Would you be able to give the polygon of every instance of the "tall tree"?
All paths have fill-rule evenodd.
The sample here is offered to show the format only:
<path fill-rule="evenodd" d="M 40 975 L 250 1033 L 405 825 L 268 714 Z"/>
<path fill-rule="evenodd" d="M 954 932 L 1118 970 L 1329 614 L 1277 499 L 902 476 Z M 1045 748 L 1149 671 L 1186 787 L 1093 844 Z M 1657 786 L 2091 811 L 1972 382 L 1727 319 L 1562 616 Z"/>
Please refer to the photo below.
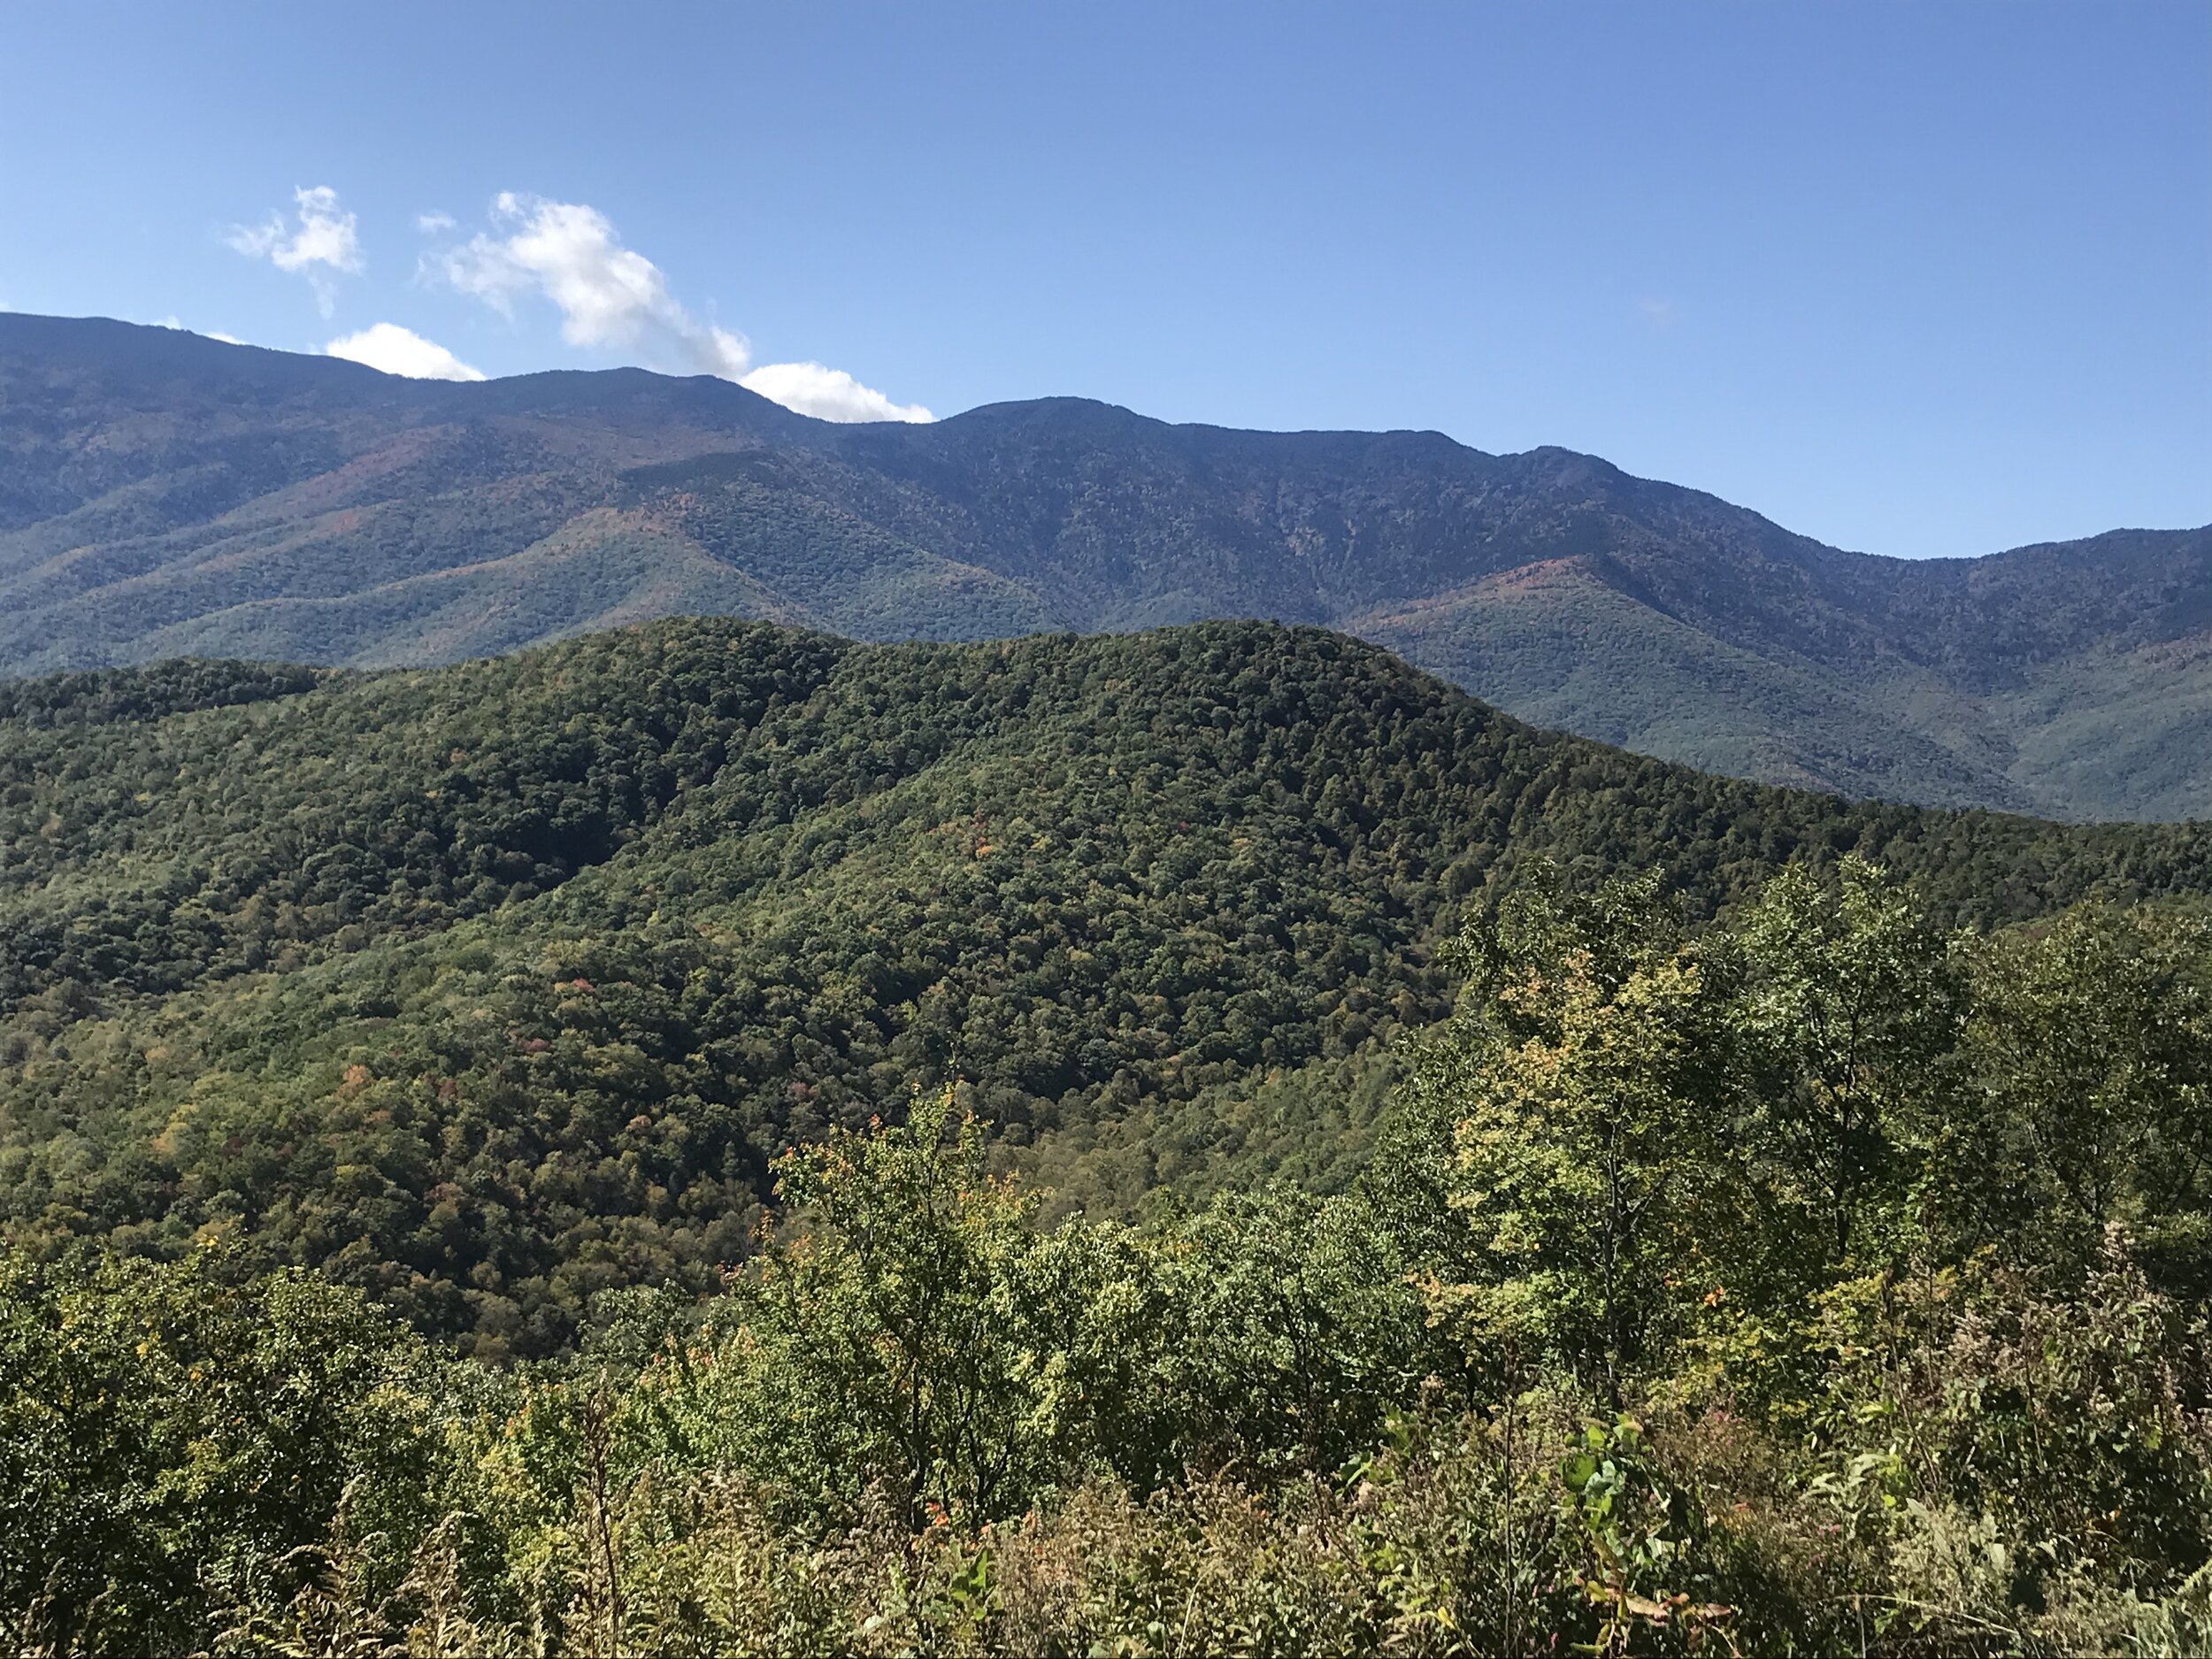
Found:
<path fill-rule="evenodd" d="M 2043 925 L 1962 942 L 1975 995 L 1963 1031 L 1958 1123 L 1949 1142 L 1955 1206 L 1972 1217 L 1973 1232 L 2046 1265 L 2082 1271 L 2094 1263 L 2108 1225 L 2143 1231 L 2154 1258 L 2183 1271 L 2182 1256 L 2201 1261 L 2212 1194 L 2212 922 L 2197 916 L 2090 903 Z"/>
<path fill-rule="evenodd" d="M 1911 1103 L 1932 1082 L 1933 1066 L 1954 1041 L 1960 1003 L 1943 934 L 1927 921 L 1924 910 L 1869 861 L 1847 856 L 1827 879 L 1801 864 L 1781 871 L 1715 946 L 1709 960 L 1728 956 L 1734 987 L 1728 1024 L 1755 1102 L 1747 1121 L 1764 1153 L 1763 1170 L 1783 1207 L 1784 1225 L 1819 1238 L 1829 1270 L 1848 1263 L 1869 1209 L 1895 1191 L 1895 1145 Z"/>
<path fill-rule="evenodd" d="M 1435 1314 L 1457 1325 L 1475 1352 L 1540 1343 L 1619 1400 L 1622 1379 L 1681 1282 L 1671 1241 L 1685 1229 L 1692 1200 L 1717 1164 L 1716 1082 L 1706 1066 L 1710 999 L 1694 950 L 1647 876 L 1576 896 L 1555 891 L 1518 895 L 1462 936 L 1452 955 L 1470 977 L 1459 1011 L 1425 1050 L 1416 1087 L 1454 1127 L 1448 1201 L 1468 1231 L 1455 1273 L 1434 1286 Z"/>
<path fill-rule="evenodd" d="M 1053 1394 L 1023 1336 L 1026 1321 L 1040 1313 L 1021 1293 L 1025 1263 L 1037 1247 L 1028 1197 L 987 1171 L 981 1125 L 956 1112 L 951 1090 L 917 1095 L 907 1123 L 862 1135 L 836 1130 L 819 1146 L 793 1150 L 777 1163 L 777 1190 L 795 1222 L 735 1283 L 726 1315 L 738 1327 L 718 1367 L 720 1401 L 697 1427 L 730 1461 L 803 1487 L 853 1494 L 879 1480 L 917 1525 L 930 1506 L 992 1516 L 1006 1491 L 1025 1489 L 1030 1463 L 1051 1437 Z"/>

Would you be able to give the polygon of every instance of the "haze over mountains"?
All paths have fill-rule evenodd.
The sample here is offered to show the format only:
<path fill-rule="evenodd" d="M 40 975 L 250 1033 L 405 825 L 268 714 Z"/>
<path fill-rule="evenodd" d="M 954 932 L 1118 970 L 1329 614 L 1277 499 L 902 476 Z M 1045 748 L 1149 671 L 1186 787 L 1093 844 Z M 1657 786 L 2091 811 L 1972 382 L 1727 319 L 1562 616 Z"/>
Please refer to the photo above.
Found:
<path fill-rule="evenodd" d="M 265 351 L 115 322 L 0 315 L 0 672 L 23 674 L 196 654 L 372 666 L 441 663 L 655 616 L 704 611 L 808 626 L 863 639 L 981 639 L 1048 630 L 1116 631 L 1227 616 L 1325 625 L 1377 642 L 1523 718 L 1720 772 L 1867 795 L 2091 818 L 2212 815 L 2212 529 L 2126 532 L 1964 560 L 1904 561 L 1835 550 L 1700 492 L 1630 477 L 1600 459 L 1555 449 L 1492 457 L 1432 433 L 1256 433 L 1167 425 L 1078 398 L 992 405 L 930 426 L 838 426 L 805 419 L 731 384 L 624 370 L 458 384 L 396 380 L 343 361 Z"/>

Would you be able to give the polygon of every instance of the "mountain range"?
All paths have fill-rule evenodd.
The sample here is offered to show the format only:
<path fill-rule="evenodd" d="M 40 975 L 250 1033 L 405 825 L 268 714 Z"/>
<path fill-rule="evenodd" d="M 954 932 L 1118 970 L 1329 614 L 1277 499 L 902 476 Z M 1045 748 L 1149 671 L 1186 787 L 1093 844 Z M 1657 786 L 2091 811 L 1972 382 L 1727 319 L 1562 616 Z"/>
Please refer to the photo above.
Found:
<path fill-rule="evenodd" d="M 928 426 L 835 426 L 803 418 L 730 383 L 627 371 L 544 373 L 466 385 L 400 380 L 341 360 L 279 353 L 111 321 L 0 315 L 0 672 L 20 675 L 194 655 L 366 667 L 441 664 L 664 615 L 706 612 L 795 625 L 872 641 L 1112 632 L 1232 617 L 1320 625 L 1380 644 L 1518 717 L 1712 772 L 1850 795 L 2088 819 L 2212 817 L 2212 530 L 2131 531 L 1970 558 L 1904 561 L 1832 549 L 1727 503 L 1558 448 L 1491 456 L 1432 432 L 1271 434 L 1166 424 L 1078 398 L 992 405 Z"/>

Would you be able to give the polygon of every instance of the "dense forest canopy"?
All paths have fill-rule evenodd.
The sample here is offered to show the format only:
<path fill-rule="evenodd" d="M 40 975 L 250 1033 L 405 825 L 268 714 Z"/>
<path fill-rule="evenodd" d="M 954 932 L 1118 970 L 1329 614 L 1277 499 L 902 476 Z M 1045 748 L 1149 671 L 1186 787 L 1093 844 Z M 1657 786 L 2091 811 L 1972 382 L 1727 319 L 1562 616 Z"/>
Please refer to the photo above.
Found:
<path fill-rule="evenodd" d="M 1136 1225 L 1079 1217 L 1045 1226 L 1027 1182 L 995 1173 L 989 1129 L 951 1087 L 918 1092 L 895 1122 L 833 1129 L 770 1164 L 780 1222 L 702 1300 L 679 1286 L 601 1290 L 580 1353 L 498 1369 L 424 1340 L 350 1287 L 297 1268 L 257 1276 L 245 1242 L 211 1235 L 181 1259 L 0 1259 L 0 1629 L 24 1651 L 617 1655 L 635 1652 L 2079 1654 L 2200 1652 L 2212 1629 L 2212 925 L 2193 908 L 2088 901 L 2030 924 L 1949 931 L 1909 887 L 1860 858 L 1793 861 L 1708 923 L 1650 875 L 1592 882 L 1527 864 L 1440 953 L 1460 987 L 1448 1020 L 1397 1040 L 1402 1076 L 1366 1169 L 1333 1197 L 1269 1184 Z"/>
<path fill-rule="evenodd" d="M 1540 857 L 1578 881 L 1646 867 L 1696 917 L 1724 913 L 1786 863 L 1872 856 L 1913 883 L 1938 924 L 1999 924 L 2078 902 L 2200 893 L 2212 879 L 2212 842 L 2202 826 L 2085 827 L 1845 801 L 1720 780 L 1521 726 L 1357 641 L 1248 623 L 977 646 L 864 646 L 762 624 L 674 621 L 449 670 L 328 676 L 206 663 L 73 676 L 7 687 L 0 758 L 0 1210 L 7 1237 L 43 1258 L 97 1245 L 166 1257 L 223 1239 L 256 1264 L 316 1266 L 482 1356 L 550 1354 L 572 1343 L 596 1291 L 640 1282 L 701 1285 L 747 1252 L 772 1159 L 791 1145 L 899 1110 L 909 1087 L 956 1084 L 1010 1158 L 1110 1206 L 1173 1177 L 1197 1192 L 1287 1159 L 1348 1179 L 1382 1094 L 1383 1041 L 1445 1014 L 1455 982 L 1434 949 Z M 1285 1112 L 1324 1133 L 1271 1131 Z"/>

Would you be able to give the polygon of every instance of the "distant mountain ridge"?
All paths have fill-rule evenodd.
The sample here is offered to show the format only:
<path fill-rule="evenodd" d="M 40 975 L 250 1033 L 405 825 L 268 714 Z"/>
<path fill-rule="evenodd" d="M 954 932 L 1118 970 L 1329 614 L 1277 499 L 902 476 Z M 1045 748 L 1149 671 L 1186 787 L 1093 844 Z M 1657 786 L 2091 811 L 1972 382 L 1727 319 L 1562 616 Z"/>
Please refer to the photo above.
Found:
<path fill-rule="evenodd" d="M 929 426 L 838 426 L 805 419 L 732 384 L 618 369 L 457 384 L 397 380 L 357 365 L 106 321 L 0 315 L 0 672 L 20 674 L 197 654 L 373 666 L 444 662 L 663 615 L 708 611 L 812 626 L 864 639 L 979 639 L 1048 630 L 1111 631 L 1241 615 L 1329 626 L 1382 644 L 1520 717 L 1724 773 L 1859 795 L 2090 818 L 2212 817 L 2212 530 L 2130 531 L 1969 559 L 1908 561 L 1835 550 L 1724 502 L 1555 448 L 1493 457 L 1431 432 L 1267 434 L 1164 424 L 1079 398 L 991 405 Z"/>

